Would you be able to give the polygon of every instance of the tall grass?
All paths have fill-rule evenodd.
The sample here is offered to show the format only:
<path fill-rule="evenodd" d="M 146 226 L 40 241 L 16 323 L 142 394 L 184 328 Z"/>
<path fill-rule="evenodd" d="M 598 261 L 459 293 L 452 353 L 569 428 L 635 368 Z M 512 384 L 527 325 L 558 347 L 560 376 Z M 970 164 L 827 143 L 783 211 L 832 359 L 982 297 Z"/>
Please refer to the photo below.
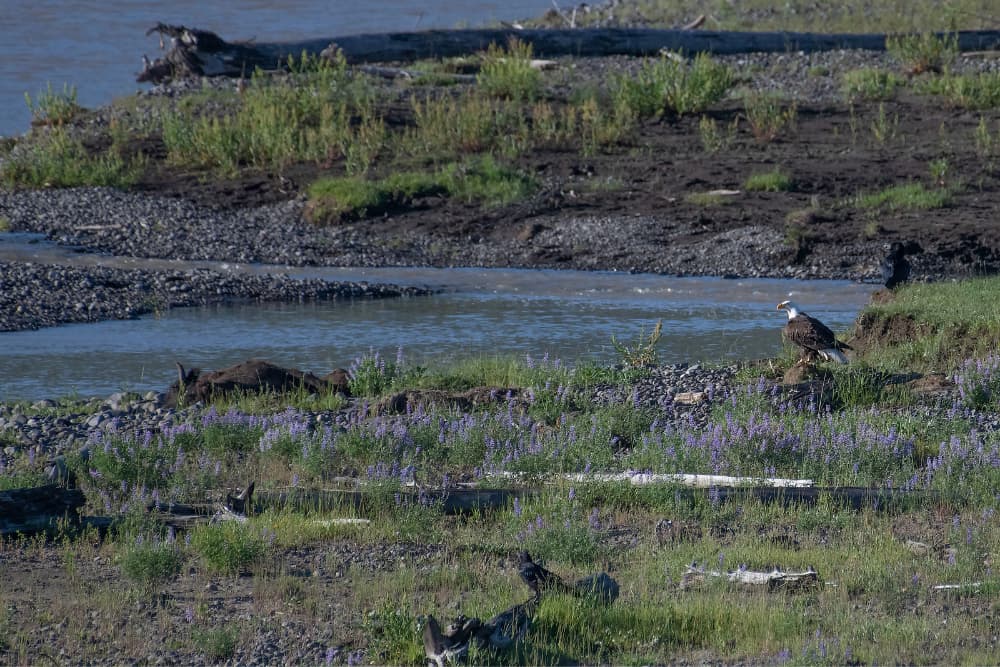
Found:
<path fill-rule="evenodd" d="M 669 112 L 681 115 L 701 112 L 722 99 L 733 85 L 733 73 L 726 65 L 716 62 L 706 53 L 699 53 L 689 62 L 679 54 L 672 54 L 653 61 L 646 62 L 635 76 L 622 76 L 616 79 L 612 88 L 612 96 L 622 105 L 640 117 L 649 117 Z"/>

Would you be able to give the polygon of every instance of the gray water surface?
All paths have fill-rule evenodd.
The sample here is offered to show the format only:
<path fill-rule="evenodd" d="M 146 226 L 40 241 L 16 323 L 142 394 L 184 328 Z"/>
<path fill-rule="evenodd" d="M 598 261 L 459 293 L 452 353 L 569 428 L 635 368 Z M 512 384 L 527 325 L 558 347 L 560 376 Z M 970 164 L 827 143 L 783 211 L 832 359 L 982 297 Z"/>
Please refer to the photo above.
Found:
<path fill-rule="evenodd" d="M 212 30 L 227 40 L 294 41 L 362 33 L 403 31 L 474 26 L 538 16 L 552 7 L 551 0 L 370 0 L 361 3 L 341 0 L 284 0 L 280 3 L 260 0 L 173 0 L 165 3 L 142 0 L 104 0 L 98 1 L 34 0 L 30 2 L 0 2 L 0 135 L 16 135 L 27 131 L 31 115 L 24 99 L 25 92 L 35 97 L 49 85 L 58 93 L 65 85 L 76 86 L 79 104 L 90 107 L 106 104 L 115 97 L 130 94 L 144 86 L 134 82 L 144 53 L 152 59 L 160 55 L 157 36 L 145 36 L 145 32 L 158 22 Z"/>
<path fill-rule="evenodd" d="M 213 369 L 255 357 L 324 374 L 337 366 L 348 367 L 359 356 L 373 351 L 393 359 L 401 347 L 406 362 L 425 363 L 504 355 L 558 358 L 570 365 L 584 359 L 612 361 L 618 358 L 610 339 L 631 343 L 662 319 L 661 360 L 671 362 L 760 358 L 780 351 L 784 314 L 775 310 L 776 303 L 790 297 L 837 331 L 848 327 L 873 291 L 873 286 L 839 281 L 733 280 L 600 272 L 463 269 L 329 269 L 287 270 L 291 275 L 428 285 L 446 290 L 435 296 L 388 300 L 300 304 L 245 304 L 171 310 L 161 316 L 0 334 L 0 399 L 34 399 L 68 394 L 105 395 L 118 390 L 163 390 L 176 375 L 173 362 Z"/>

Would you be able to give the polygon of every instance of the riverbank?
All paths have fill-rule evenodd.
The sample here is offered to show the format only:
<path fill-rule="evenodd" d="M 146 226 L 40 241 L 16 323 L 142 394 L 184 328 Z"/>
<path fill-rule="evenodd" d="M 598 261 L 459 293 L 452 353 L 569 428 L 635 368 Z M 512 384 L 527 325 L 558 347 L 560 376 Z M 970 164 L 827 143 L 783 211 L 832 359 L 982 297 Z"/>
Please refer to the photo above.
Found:
<path fill-rule="evenodd" d="M 934 92 L 934 74 L 903 78 L 899 53 L 836 52 L 813 54 L 752 54 L 715 59 L 733 76 L 729 92 L 700 112 L 679 114 L 668 111 L 634 119 L 594 146 L 575 146 L 571 137 L 526 138 L 508 155 L 489 136 L 478 139 L 487 153 L 496 151 L 530 188 L 530 194 L 502 204 L 431 193 L 400 199 L 384 210 L 323 222 L 316 219 L 319 202 L 310 183 L 353 173 L 345 157 L 293 160 L 280 166 L 246 165 L 226 174 L 207 163 L 181 165 L 155 127 L 184 108 L 217 115 L 239 107 L 232 82 L 215 80 L 164 87 L 107 108 L 69 118 L 67 127 L 96 156 L 105 150 L 108 128 L 133 128 L 114 150 L 141 158 L 135 181 L 124 189 L 86 187 L 26 189 L 22 186 L 0 188 L 0 218 L 10 230 L 40 232 L 55 241 L 113 255 L 307 266 L 465 266 L 618 270 L 670 274 L 875 280 L 887 242 L 902 241 L 911 252 L 914 280 L 937 280 L 997 271 L 1000 239 L 990 220 L 1000 204 L 994 160 L 997 132 L 989 113 Z M 372 95 L 386 135 L 366 178 L 373 183 L 413 163 L 392 142 L 425 130 L 406 107 L 446 91 L 459 100 L 479 100 L 474 83 L 450 77 L 447 67 L 431 73 L 443 82 L 436 86 L 350 74 L 350 81 Z M 636 77 L 651 61 L 625 58 L 562 59 L 541 76 L 539 94 L 556 114 L 578 114 L 580 91 L 594 90 L 602 106 L 621 77 Z M 39 127 L 0 158 L 8 171 L 62 129 Z M 996 59 L 955 54 L 947 77 L 987 77 L 998 68 Z M 522 101 L 490 102 L 534 114 Z M 459 172 L 483 169 L 478 161 L 463 165 L 459 150 Z M 766 101 L 770 112 L 749 106 Z M 779 124 L 761 135 L 764 122 Z M 253 86 L 285 85 L 255 80 Z M 117 305 L 96 312 L 118 313 Z M 242 297 L 257 298 L 249 286 Z M 455 107 L 459 119 L 470 111 Z"/>

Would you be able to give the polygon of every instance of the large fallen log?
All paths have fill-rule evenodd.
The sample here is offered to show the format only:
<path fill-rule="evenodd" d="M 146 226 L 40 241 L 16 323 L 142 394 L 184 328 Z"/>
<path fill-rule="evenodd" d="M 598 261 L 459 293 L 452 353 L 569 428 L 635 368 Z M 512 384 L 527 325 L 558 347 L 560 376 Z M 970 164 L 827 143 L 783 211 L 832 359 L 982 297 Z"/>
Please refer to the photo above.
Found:
<path fill-rule="evenodd" d="M 56 484 L 42 486 L 10 489 L 0 492 L 0 535 L 9 535 L 42 531 L 55 526 L 60 519 L 67 518 L 75 523 L 79 518 L 77 510 L 85 504 L 85 496 L 80 489 L 68 489 Z"/>
<path fill-rule="evenodd" d="M 755 52 L 811 52 L 844 49 L 885 50 L 886 34 L 832 34 L 781 32 L 736 32 L 634 28 L 517 30 L 513 28 L 427 31 L 353 35 L 314 39 L 298 42 L 229 42 L 209 31 L 159 23 L 148 32 L 171 38 L 171 47 L 163 57 L 150 61 L 143 55 L 144 68 L 136 80 L 157 83 L 193 76 L 245 77 L 257 68 L 271 70 L 286 67 L 289 59 L 305 54 L 315 57 L 339 49 L 350 63 L 412 61 L 417 59 L 456 57 L 484 50 L 491 44 L 506 44 L 512 36 L 531 44 L 537 57 L 581 56 L 590 57 L 617 55 L 644 56 L 654 55 L 665 49 L 693 53 L 729 54 Z M 1000 31 L 970 31 L 956 33 L 959 50 L 964 51 L 991 50 L 1000 45 Z"/>

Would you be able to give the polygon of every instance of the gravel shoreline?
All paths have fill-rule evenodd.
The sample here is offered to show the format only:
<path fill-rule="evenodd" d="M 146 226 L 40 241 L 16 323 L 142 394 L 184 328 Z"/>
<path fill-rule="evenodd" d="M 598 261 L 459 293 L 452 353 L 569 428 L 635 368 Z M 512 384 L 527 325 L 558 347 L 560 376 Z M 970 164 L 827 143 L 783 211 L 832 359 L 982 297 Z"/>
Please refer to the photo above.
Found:
<path fill-rule="evenodd" d="M 15 331 L 69 323 L 92 322 L 111 319 L 129 319 L 175 307 L 199 306 L 243 300 L 270 301 L 312 301 L 367 298 L 387 298 L 430 294 L 423 288 L 356 282 L 331 282 L 320 280 L 295 280 L 282 275 L 251 275 L 202 269 L 183 271 L 156 271 L 102 267 L 75 267 L 17 262 L 0 262 L 0 331 Z"/>

